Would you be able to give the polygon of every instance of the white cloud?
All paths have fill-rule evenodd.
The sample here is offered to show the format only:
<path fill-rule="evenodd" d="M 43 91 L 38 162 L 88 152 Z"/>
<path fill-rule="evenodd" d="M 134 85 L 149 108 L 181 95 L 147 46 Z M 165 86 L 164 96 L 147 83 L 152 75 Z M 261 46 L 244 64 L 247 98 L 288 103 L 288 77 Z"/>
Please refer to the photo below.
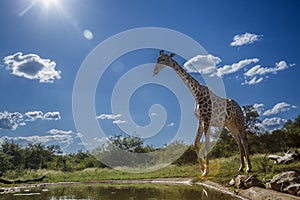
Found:
<path fill-rule="evenodd" d="M 20 121 L 19 126 L 25 126 L 27 124 L 25 122 L 21 122 Z"/>
<path fill-rule="evenodd" d="M 249 80 L 250 81 L 247 80 L 243 81 L 245 82 L 241 84 L 243 85 L 247 84 L 248 85 L 252 85 L 257 84 L 263 81 L 263 77 L 257 78 L 255 75 L 254 77 Z"/>
<path fill-rule="evenodd" d="M 99 138 L 96 137 L 92 139 L 94 139 L 94 140 L 101 144 L 104 144 L 102 143 L 106 144 L 111 141 L 109 137 L 105 137 Z"/>
<path fill-rule="evenodd" d="M 76 138 L 79 138 L 83 137 L 83 134 L 79 132 L 77 133 L 76 134 Z"/>
<path fill-rule="evenodd" d="M 242 60 L 237 63 L 233 63 L 232 65 L 225 65 L 222 67 L 217 69 L 216 75 L 220 77 L 221 77 L 226 74 L 230 74 L 236 72 L 241 69 L 249 65 L 250 64 L 259 62 L 259 60 L 258 58 L 254 58 L 252 59 L 246 59 Z"/>
<path fill-rule="evenodd" d="M 275 63 L 275 67 L 262 67 L 261 65 L 257 65 L 251 68 L 246 72 L 244 74 L 245 78 L 245 82 L 242 84 L 246 84 L 251 85 L 259 83 L 266 77 L 267 77 L 267 74 L 277 74 L 278 70 L 279 71 L 285 70 L 293 66 L 295 66 L 295 64 L 289 64 L 285 61 L 281 61 L 277 63 Z M 251 80 L 246 80 L 249 79 Z"/>
<path fill-rule="evenodd" d="M 216 67 L 222 60 L 218 57 L 211 55 L 198 55 L 188 60 L 184 65 L 184 69 L 189 73 L 194 73 L 207 74 L 211 76 L 217 76 L 222 78 L 224 75 L 231 74 L 237 72 L 242 69 L 247 67 L 252 64 L 258 63 L 260 59 L 256 58 L 244 59 L 230 65 L 225 65 L 221 67 Z M 285 70 L 296 65 L 294 64 L 289 64 L 285 61 L 281 61 L 275 64 L 275 67 L 263 67 L 260 65 L 256 65 L 247 70 L 244 74 L 244 78 L 241 84 L 244 85 L 254 85 L 260 83 L 264 80 L 269 77 L 267 74 L 275 74 L 279 71 Z"/>
<path fill-rule="evenodd" d="M 26 120 L 27 121 L 35 121 L 39 119 L 44 120 L 57 120 L 61 119 L 60 113 L 56 111 L 57 112 L 48 112 L 44 114 L 43 113 L 42 111 L 30 111 L 26 113 L 25 112 L 25 116 L 30 119 Z"/>
<path fill-rule="evenodd" d="M 251 44 L 257 41 L 263 37 L 263 35 L 257 35 L 252 33 L 248 33 L 246 32 L 245 34 L 239 35 L 235 35 L 233 39 L 233 42 L 230 43 L 231 46 L 240 46 L 248 44 Z"/>
<path fill-rule="evenodd" d="M 156 116 L 158 114 L 154 112 L 149 115 L 153 116 Z"/>
<path fill-rule="evenodd" d="M 270 118 L 265 118 L 262 122 L 255 124 L 262 130 L 272 131 L 277 129 L 281 127 L 281 126 L 288 120 L 277 117 L 274 117 Z"/>
<path fill-rule="evenodd" d="M 4 58 L 4 63 L 5 65 L 7 70 L 11 71 L 12 74 L 17 76 L 22 77 L 29 79 L 37 79 L 41 82 L 46 83 L 53 83 L 55 79 L 59 79 L 61 78 L 60 73 L 61 75 L 61 71 L 58 71 L 54 68 L 56 67 L 56 63 L 55 62 L 50 60 L 51 59 L 43 59 L 39 57 L 39 55 L 34 54 L 30 54 L 24 55 L 20 52 L 16 53 L 16 54 L 8 56 Z"/>
<path fill-rule="evenodd" d="M 273 129 L 273 130 L 280 127 L 281 126 L 288 120 L 277 117 L 274 117 L 272 118 L 268 118 L 264 119 L 261 123 L 264 128 L 268 130 Z"/>
<path fill-rule="evenodd" d="M 21 113 L 17 112 L 9 113 L 11 112 L 3 111 L 5 112 L 0 112 L 0 131 L 1 129 L 12 130 L 16 130 L 17 128 L 23 120 L 23 115 Z M 22 123 L 21 125 L 23 125 Z"/>
<path fill-rule="evenodd" d="M 123 120 L 115 120 L 114 119 L 113 124 L 120 124 L 127 123 L 127 121 Z"/>
<path fill-rule="evenodd" d="M 210 74 L 216 71 L 216 67 L 221 61 L 221 59 L 212 55 L 197 55 L 189 60 L 184 64 L 184 68 L 190 73 L 191 73 Z"/>
<path fill-rule="evenodd" d="M 25 143 L 23 144 L 30 143 L 34 144 L 39 143 L 45 144 L 50 143 L 56 143 L 69 145 L 73 143 L 74 140 L 72 136 L 70 135 L 50 135 L 42 136 L 35 135 L 31 136 L 25 136 L 13 137 L 3 136 L 2 138 L 2 142 L 5 141 L 14 141 L 20 143 Z"/>
<path fill-rule="evenodd" d="M 172 127 L 176 125 L 174 124 L 176 123 L 172 122 L 168 124 L 167 123 L 167 127 Z"/>
<path fill-rule="evenodd" d="M 48 112 L 45 114 L 44 115 L 42 111 L 31 111 L 27 112 L 24 114 L 18 112 L 14 112 L 10 113 L 11 112 L 3 111 L 5 112 L 0 112 L 0 130 L 2 129 L 11 130 L 15 130 L 20 126 L 25 126 L 26 124 L 26 122 L 33 122 L 39 119 L 44 120 L 57 120 L 61 119 L 59 112 Z"/>
<path fill-rule="evenodd" d="M 258 114 L 261 115 L 261 114 L 264 109 L 264 104 L 260 103 L 254 103 L 253 106 L 255 112 L 256 110 Z"/>
<path fill-rule="evenodd" d="M 262 124 L 266 126 L 271 126 L 280 125 L 286 122 L 287 120 L 277 117 L 272 117 L 274 118 L 267 118 L 262 121 Z"/>
<path fill-rule="evenodd" d="M 29 121 L 36 121 L 38 119 L 43 119 L 43 112 L 41 111 L 28 111 L 30 112 L 26 112 L 25 115 L 25 116 L 29 118 Z"/>
<path fill-rule="evenodd" d="M 48 112 L 44 114 L 43 119 L 44 120 L 57 120 L 61 119 L 60 113 L 58 112 Z"/>
<path fill-rule="evenodd" d="M 95 118 L 103 120 L 104 119 L 110 119 L 114 120 L 122 116 L 121 114 L 102 114 L 100 115 Z"/>
<path fill-rule="evenodd" d="M 297 108 L 297 106 L 289 104 L 285 102 L 279 102 L 281 103 L 277 103 L 272 109 L 266 110 L 263 114 L 263 116 L 267 116 L 276 114 L 280 112 L 283 112 L 288 111 L 288 110 Z"/>
<path fill-rule="evenodd" d="M 251 68 L 245 73 L 243 74 L 246 76 L 251 76 L 249 77 L 254 76 L 256 75 L 256 71 L 257 71 L 262 67 L 259 65 L 257 65 Z"/>
<path fill-rule="evenodd" d="M 119 119 L 122 115 L 120 114 L 102 114 L 98 116 L 95 118 L 102 120 L 108 119 L 109 120 L 113 120 L 113 122 L 111 123 L 116 124 L 120 124 L 127 123 L 127 121 Z M 151 114 L 153 117 L 152 113 Z"/>
<path fill-rule="evenodd" d="M 194 73 L 209 74 L 212 76 L 216 75 L 220 77 L 221 77 L 226 74 L 230 74 L 236 72 L 241 69 L 249 65 L 250 64 L 259 62 L 259 58 L 246 59 L 242 60 L 237 63 L 233 63 L 232 65 L 224 65 L 223 67 L 217 68 L 217 66 L 222 60 L 218 57 L 216 57 L 212 55 L 197 55 L 189 60 L 184 64 L 184 68 L 186 69 L 188 73 Z"/>
<path fill-rule="evenodd" d="M 52 129 L 47 132 L 50 133 L 52 135 L 70 135 L 74 132 L 70 130 L 68 131 L 60 130 L 56 129 Z"/>
<path fill-rule="evenodd" d="M 281 71 L 289 68 L 290 67 L 294 66 L 296 64 L 287 64 L 287 62 L 285 61 L 281 61 L 277 63 L 275 63 L 275 67 L 271 68 L 263 67 L 260 66 L 262 65 L 257 65 L 248 70 L 244 75 L 250 77 L 257 75 L 264 75 L 270 73 L 275 74 L 279 71 Z"/>

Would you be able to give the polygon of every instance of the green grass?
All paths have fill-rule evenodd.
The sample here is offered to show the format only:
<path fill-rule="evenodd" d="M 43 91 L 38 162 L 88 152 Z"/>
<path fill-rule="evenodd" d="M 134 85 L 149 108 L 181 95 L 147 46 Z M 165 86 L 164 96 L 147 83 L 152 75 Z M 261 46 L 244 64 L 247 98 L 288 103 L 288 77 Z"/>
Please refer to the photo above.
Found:
<path fill-rule="evenodd" d="M 118 170 L 105 168 L 90 168 L 79 171 L 67 172 L 48 170 L 41 170 L 31 171 L 27 170 L 19 172 L 15 171 L 6 173 L 4 179 L 22 179 L 35 178 L 46 175 L 44 182 L 83 182 L 88 181 L 111 180 L 121 180 L 144 179 L 189 177 L 194 177 L 194 181 L 210 179 L 212 181 L 226 185 L 227 185 L 230 180 L 240 174 L 247 174 L 238 172 L 239 164 L 239 156 L 233 156 L 233 157 L 211 160 L 210 167 L 211 172 L 208 178 L 201 177 L 199 172 L 198 165 L 191 165 L 179 166 L 171 165 L 158 170 L 146 173 L 130 173 Z M 268 160 L 264 155 L 252 155 L 251 159 L 254 171 L 249 174 L 257 174 L 259 179 L 263 181 L 270 178 L 279 173 L 284 171 L 293 170 L 300 173 L 300 163 L 299 161 L 286 165 L 285 164 L 279 165 L 274 164 L 273 161 Z M 7 185 L 0 184 L 0 186 L 9 186 Z"/>
<path fill-rule="evenodd" d="M 235 156 L 227 158 L 222 158 L 218 160 L 220 168 L 217 175 L 212 177 L 211 178 L 212 181 L 223 184 L 224 185 L 228 185 L 229 181 L 234 178 L 238 175 L 240 174 L 244 174 L 249 175 L 256 174 L 261 181 L 264 181 L 268 179 L 272 179 L 275 175 L 285 171 L 291 171 L 289 170 L 296 171 L 300 176 L 300 162 L 298 161 L 294 162 L 290 164 L 282 164 L 278 165 L 276 164 L 271 160 L 267 159 L 266 155 L 258 154 L 257 154 L 250 157 L 252 165 L 252 172 L 248 173 L 244 172 L 238 172 L 239 165 L 240 161 L 239 160 L 239 156 Z M 202 178 L 200 177 L 200 179 L 204 179 Z"/>

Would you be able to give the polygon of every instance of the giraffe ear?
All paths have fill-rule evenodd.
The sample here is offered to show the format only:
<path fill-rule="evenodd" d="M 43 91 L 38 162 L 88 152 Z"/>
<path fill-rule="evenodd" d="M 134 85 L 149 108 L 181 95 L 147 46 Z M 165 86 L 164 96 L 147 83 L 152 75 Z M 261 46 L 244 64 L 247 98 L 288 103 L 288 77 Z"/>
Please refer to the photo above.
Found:
<path fill-rule="evenodd" d="M 170 57 L 174 57 L 175 55 L 175 53 L 171 53 L 170 56 Z"/>
<path fill-rule="evenodd" d="M 160 55 L 164 54 L 164 51 L 162 49 L 160 52 Z"/>

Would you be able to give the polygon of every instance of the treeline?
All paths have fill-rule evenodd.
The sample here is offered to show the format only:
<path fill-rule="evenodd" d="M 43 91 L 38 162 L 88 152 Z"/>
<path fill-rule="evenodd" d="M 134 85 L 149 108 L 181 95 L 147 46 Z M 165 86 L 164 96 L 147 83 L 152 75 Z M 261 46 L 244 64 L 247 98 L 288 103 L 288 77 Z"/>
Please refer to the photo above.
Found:
<path fill-rule="evenodd" d="M 153 147 L 149 145 L 145 145 L 144 141 L 139 137 L 118 135 L 113 138 L 108 145 L 95 150 L 92 155 L 88 152 L 79 151 L 73 154 L 63 154 L 59 146 L 57 145 L 44 146 L 41 144 L 30 144 L 25 147 L 13 142 L 4 142 L 0 147 L 0 174 L 9 170 L 40 169 L 46 169 L 67 171 L 81 170 L 87 168 L 100 167 L 112 167 L 121 166 L 124 160 L 126 161 L 126 166 L 137 166 L 138 162 L 141 164 L 146 163 L 168 162 L 167 159 L 175 157 L 183 148 L 185 151 L 176 161 L 172 160 L 172 164 L 180 165 L 193 164 L 197 163 L 197 158 L 193 145 L 187 146 L 179 142 L 173 143 L 159 149 Z M 289 120 L 284 124 L 282 128 L 271 132 L 267 132 L 260 129 L 257 125 L 260 122 L 258 113 L 251 106 L 244 107 L 246 119 L 247 131 L 250 154 L 260 153 L 267 154 L 277 152 L 285 152 L 293 148 L 300 148 L 300 115 L 294 121 Z M 238 150 L 237 145 L 230 133 L 225 128 L 209 154 L 212 158 L 229 157 L 229 156 L 238 155 Z M 139 156 L 129 158 L 119 153 L 121 149 L 130 152 L 142 154 L 144 155 L 141 160 Z M 98 160 L 106 161 L 113 158 L 114 164 L 107 166 Z M 160 152 L 156 157 L 154 152 Z"/>
<path fill-rule="evenodd" d="M 75 154 L 71 154 L 63 155 L 58 145 L 43 146 L 42 144 L 30 144 L 24 148 L 18 144 L 13 142 L 4 142 L 0 148 L 0 172 L 5 172 L 9 170 L 16 170 L 33 169 L 31 170 L 40 169 L 47 169 L 67 171 L 79 170 L 92 167 L 102 167 L 103 165 L 96 159 L 92 155 L 87 152 L 80 151 Z"/>

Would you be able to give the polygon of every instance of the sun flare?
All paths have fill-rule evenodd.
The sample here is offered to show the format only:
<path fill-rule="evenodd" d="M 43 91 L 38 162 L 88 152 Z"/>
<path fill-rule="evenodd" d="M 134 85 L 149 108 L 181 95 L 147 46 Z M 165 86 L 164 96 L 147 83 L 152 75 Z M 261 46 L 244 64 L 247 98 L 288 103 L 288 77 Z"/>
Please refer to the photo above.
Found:
<path fill-rule="evenodd" d="M 46 7 L 51 7 L 49 6 L 57 5 L 59 2 L 59 0 L 40 0 L 42 4 Z"/>

